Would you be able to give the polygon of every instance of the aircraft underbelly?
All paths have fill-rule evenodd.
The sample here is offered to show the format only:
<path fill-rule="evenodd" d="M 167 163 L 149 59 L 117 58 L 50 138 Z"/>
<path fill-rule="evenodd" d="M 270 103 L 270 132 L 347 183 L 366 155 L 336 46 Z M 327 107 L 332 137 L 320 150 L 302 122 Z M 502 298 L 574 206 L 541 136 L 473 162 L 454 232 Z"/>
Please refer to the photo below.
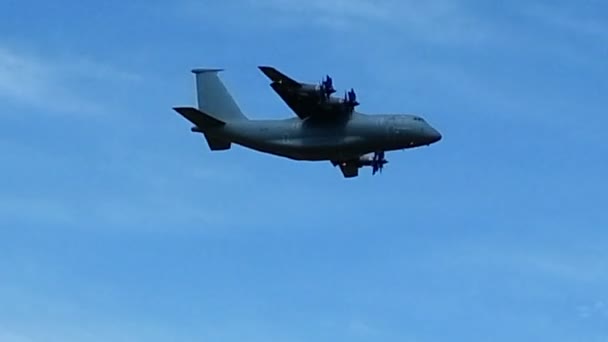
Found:
<path fill-rule="evenodd" d="M 385 149 L 386 142 L 379 135 L 372 135 L 371 137 L 354 134 L 349 135 L 339 134 L 335 131 L 319 130 L 315 132 L 307 132 L 303 134 L 301 130 L 291 131 L 286 129 L 278 134 L 269 137 L 267 133 L 257 135 L 241 134 L 236 130 L 230 139 L 236 143 L 258 151 L 297 160 L 317 161 L 328 160 L 343 160 L 356 158 L 364 154 L 372 152 L 379 149 Z"/>
<path fill-rule="evenodd" d="M 334 148 L 338 148 L 350 146 L 355 146 L 364 142 L 364 139 L 359 137 L 343 137 L 339 138 L 329 137 L 312 137 L 308 138 L 295 138 L 287 139 L 285 142 L 286 145 L 294 146 L 304 148 L 319 149 Z"/>
<path fill-rule="evenodd" d="M 310 138 L 297 138 L 275 141 L 272 147 L 274 153 L 283 155 L 289 158 L 301 160 L 330 160 L 351 158 L 357 156 L 366 151 L 365 140 L 361 138 L 357 137 L 333 138 L 335 137 L 312 137 Z"/>

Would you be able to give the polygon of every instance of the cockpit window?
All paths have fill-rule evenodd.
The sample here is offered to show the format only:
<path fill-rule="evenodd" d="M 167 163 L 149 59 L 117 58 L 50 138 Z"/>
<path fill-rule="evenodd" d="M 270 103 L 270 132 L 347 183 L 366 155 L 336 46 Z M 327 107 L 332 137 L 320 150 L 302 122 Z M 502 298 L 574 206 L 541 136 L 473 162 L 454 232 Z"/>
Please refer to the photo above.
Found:
<path fill-rule="evenodd" d="M 424 122 L 424 120 L 422 118 L 418 117 L 414 117 L 415 122 L 416 121 L 419 121 Z"/>

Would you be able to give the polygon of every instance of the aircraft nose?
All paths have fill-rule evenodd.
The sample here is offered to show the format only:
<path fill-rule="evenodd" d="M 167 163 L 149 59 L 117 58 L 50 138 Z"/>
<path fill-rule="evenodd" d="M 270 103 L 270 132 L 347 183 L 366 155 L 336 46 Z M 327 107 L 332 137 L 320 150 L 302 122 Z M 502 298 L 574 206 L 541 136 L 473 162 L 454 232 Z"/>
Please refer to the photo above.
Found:
<path fill-rule="evenodd" d="M 429 137 L 430 142 L 428 143 L 434 143 L 442 139 L 442 136 L 440 132 L 433 128 L 430 128 Z"/>

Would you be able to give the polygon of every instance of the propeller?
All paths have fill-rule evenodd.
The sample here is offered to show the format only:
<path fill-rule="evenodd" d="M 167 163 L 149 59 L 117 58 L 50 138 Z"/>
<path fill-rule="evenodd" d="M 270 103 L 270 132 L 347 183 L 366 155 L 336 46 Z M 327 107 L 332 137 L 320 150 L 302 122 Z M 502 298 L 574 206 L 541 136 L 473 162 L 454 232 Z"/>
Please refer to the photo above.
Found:
<path fill-rule="evenodd" d="M 351 88 L 351 89 L 348 93 L 348 101 L 351 103 L 355 103 L 356 101 L 356 94 L 353 88 Z"/>
<path fill-rule="evenodd" d="M 325 84 L 326 87 L 328 92 L 330 93 L 334 93 L 336 91 L 334 87 L 333 86 L 333 79 L 328 75 L 326 75 Z"/>
<path fill-rule="evenodd" d="M 388 161 L 384 158 L 385 154 L 384 150 L 379 152 L 375 152 L 372 160 L 371 165 L 373 169 L 372 171 L 372 175 L 375 175 L 378 171 L 381 173 L 384 166 L 384 164 L 388 163 Z"/>
<path fill-rule="evenodd" d="M 333 79 L 328 75 L 326 75 L 325 79 L 322 79 L 322 80 L 319 87 L 324 99 L 328 99 L 331 94 L 337 91 L 335 89 L 333 86 Z"/>
<path fill-rule="evenodd" d="M 345 105 L 346 103 L 347 108 L 352 110 L 355 106 L 359 105 L 359 102 L 356 101 L 356 94 L 353 88 L 351 88 L 350 91 L 344 93 L 344 97 L 343 101 Z"/>

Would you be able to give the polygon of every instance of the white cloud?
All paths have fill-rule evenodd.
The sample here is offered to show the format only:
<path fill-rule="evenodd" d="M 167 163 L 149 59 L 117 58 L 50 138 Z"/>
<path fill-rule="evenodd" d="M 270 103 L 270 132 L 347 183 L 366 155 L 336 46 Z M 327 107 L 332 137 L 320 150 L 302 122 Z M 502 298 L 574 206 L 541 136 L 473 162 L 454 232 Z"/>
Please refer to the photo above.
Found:
<path fill-rule="evenodd" d="M 93 87 L 99 82 L 117 81 L 121 82 L 137 80 L 139 76 L 118 70 L 106 64 L 96 62 L 80 56 L 59 57 L 50 55 L 44 55 L 30 51 L 19 50 L 6 46 L 0 45 L 0 97 L 19 105 L 45 110 L 45 112 L 93 113 L 102 111 L 103 106 L 100 99 L 95 100 L 93 96 L 86 92 L 96 93 L 89 87 Z"/>

